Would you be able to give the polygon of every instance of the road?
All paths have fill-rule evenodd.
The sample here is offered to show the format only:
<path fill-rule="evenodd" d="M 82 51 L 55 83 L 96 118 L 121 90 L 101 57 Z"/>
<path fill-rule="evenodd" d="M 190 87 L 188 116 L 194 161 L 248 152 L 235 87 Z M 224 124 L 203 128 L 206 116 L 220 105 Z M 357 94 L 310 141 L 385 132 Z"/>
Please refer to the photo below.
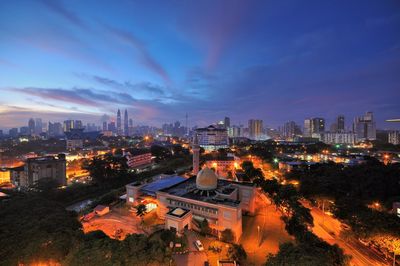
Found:
<path fill-rule="evenodd" d="M 341 222 L 334 218 L 324 213 L 319 209 L 315 207 L 311 207 L 308 203 L 302 202 L 304 206 L 311 209 L 311 213 L 314 219 L 313 233 L 324 240 L 330 244 L 336 244 L 343 249 L 346 254 L 351 255 L 351 259 L 350 264 L 359 266 L 366 265 L 372 265 L 376 266 L 383 265 L 390 265 L 390 263 L 384 260 L 385 259 L 374 251 L 360 243 L 356 238 L 350 237 L 343 239 L 340 235 L 341 229 Z"/>
<path fill-rule="evenodd" d="M 174 259 L 177 266 L 204 266 L 204 262 L 207 261 L 207 256 L 205 251 L 198 251 L 198 250 L 194 244 L 194 243 L 198 238 L 195 232 L 189 231 L 188 231 L 186 235 L 187 237 L 189 248 L 189 252 L 185 254 L 179 255 L 173 255 Z"/>

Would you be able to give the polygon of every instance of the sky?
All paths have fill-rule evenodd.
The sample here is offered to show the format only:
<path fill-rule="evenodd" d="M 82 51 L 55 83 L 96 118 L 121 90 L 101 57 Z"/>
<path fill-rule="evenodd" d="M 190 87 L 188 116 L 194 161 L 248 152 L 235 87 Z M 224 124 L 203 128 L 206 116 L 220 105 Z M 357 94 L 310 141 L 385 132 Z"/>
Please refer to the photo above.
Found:
<path fill-rule="evenodd" d="M 187 112 L 190 126 L 205 126 L 229 116 L 232 124 L 247 124 L 247 119 L 264 119 L 264 125 L 276 127 L 291 119 L 301 125 L 306 117 L 325 117 L 329 124 L 338 114 L 345 114 L 347 127 L 355 117 L 363 115 L 367 111 L 373 111 L 380 128 L 400 127 L 384 121 L 390 118 L 400 118 L 400 2 L 396 0 L 341 1 L 277 0 L 242 1 L 230 0 L 111 1 L 5 0 L 0 2 L 0 128 L 4 129 L 26 125 L 30 117 L 39 117 L 46 121 L 62 121 L 68 119 L 81 119 L 85 122 L 99 123 L 105 119 L 113 119 L 118 108 L 127 109 L 135 124 L 161 125 L 166 122 L 183 121 Z"/>

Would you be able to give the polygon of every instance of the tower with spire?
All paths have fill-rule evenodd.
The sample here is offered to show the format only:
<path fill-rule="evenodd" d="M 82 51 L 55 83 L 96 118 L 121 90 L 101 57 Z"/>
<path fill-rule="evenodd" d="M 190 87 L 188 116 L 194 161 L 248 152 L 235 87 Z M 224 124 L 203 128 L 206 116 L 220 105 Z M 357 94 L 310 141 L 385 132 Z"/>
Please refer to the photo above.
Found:
<path fill-rule="evenodd" d="M 117 114 L 117 135 L 120 136 L 122 135 L 122 129 L 121 118 L 121 114 L 120 109 L 118 109 Z"/>
<path fill-rule="evenodd" d="M 199 171 L 199 167 L 200 151 L 200 147 L 198 143 L 198 139 L 197 134 L 195 134 L 194 139 L 192 144 L 193 160 L 193 174 L 196 175 Z"/>
<path fill-rule="evenodd" d="M 124 118 L 124 134 L 125 136 L 129 136 L 129 131 L 128 118 L 128 114 L 127 109 L 125 109 Z"/>

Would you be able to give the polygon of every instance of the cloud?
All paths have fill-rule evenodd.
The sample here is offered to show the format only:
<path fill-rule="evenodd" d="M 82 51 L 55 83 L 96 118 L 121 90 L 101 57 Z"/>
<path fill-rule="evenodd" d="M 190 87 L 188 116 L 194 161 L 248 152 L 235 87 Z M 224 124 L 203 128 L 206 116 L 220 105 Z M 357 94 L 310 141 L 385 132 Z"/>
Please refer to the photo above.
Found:
<path fill-rule="evenodd" d="M 161 77 L 167 84 L 172 84 L 171 80 L 166 70 L 162 66 L 149 52 L 145 44 L 130 32 L 108 26 L 104 26 L 107 31 L 122 41 L 134 47 L 139 54 L 140 58 L 140 61 L 145 67 Z"/>
<path fill-rule="evenodd" d="M 13 91 L 41 98 L 45 100 L 53 100 L 66 102 L 86 106 L 99 107 L 99 104 L 110 103 L 114 103 L 126 105 L 130 105 L 137 100 L 127 93 L 114 93 L 101 92 L 95 91 L 91 89 L 81 88 L 64 89 L 60 88 L 48 88 L 28 87 L 26 88 L 16 88 L 10 89 Z"/>
<path fill-rule="evenodd" d="M 41 0 L 42 3 L 51 10 L 53 11 L 71 23 L 78 27 L 82 29 L 88 30 L 88 26 L 74 13 L 65 8 L 61 3 L 56 0 Z"/>

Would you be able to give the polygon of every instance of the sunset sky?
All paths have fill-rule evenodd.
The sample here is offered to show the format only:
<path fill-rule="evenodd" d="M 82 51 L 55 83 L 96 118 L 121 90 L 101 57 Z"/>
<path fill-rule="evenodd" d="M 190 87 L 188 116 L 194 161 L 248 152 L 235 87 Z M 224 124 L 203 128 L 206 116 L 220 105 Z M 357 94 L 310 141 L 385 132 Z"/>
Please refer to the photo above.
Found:
<path fill-rule="evenodd" d="M 230 115 L 233 124 L 246 124 L 249 118 L 263 119 L 265 125 L 278 126 L 291 119 L 301 124 L 305 117 L 316 116 L 325 117 L 329 122 L 338 114 L 345 114 L 348 127 L 354 117 L 369 111 L 374 111 L 379 128 L 394 127 L 383 121 L 390 118 L 400 118 L 400 2 L 396 0 L 328 1 L 214 1 L 190 1 L 186 0 L 156 1 L 57 1 L 53 0 L 31 1 L 0 1 L 0 129 L 26 125 L 29 117 L 40 117 L 47 121 L 60 121 L 70 118 L 99 123 L 101 115 L 115 116 L 117 108 L 127 109 L 135 124 L 159 125 L 165 122 L 182 121 L 188 112 L 191 125 L 203 126 Z"/>

